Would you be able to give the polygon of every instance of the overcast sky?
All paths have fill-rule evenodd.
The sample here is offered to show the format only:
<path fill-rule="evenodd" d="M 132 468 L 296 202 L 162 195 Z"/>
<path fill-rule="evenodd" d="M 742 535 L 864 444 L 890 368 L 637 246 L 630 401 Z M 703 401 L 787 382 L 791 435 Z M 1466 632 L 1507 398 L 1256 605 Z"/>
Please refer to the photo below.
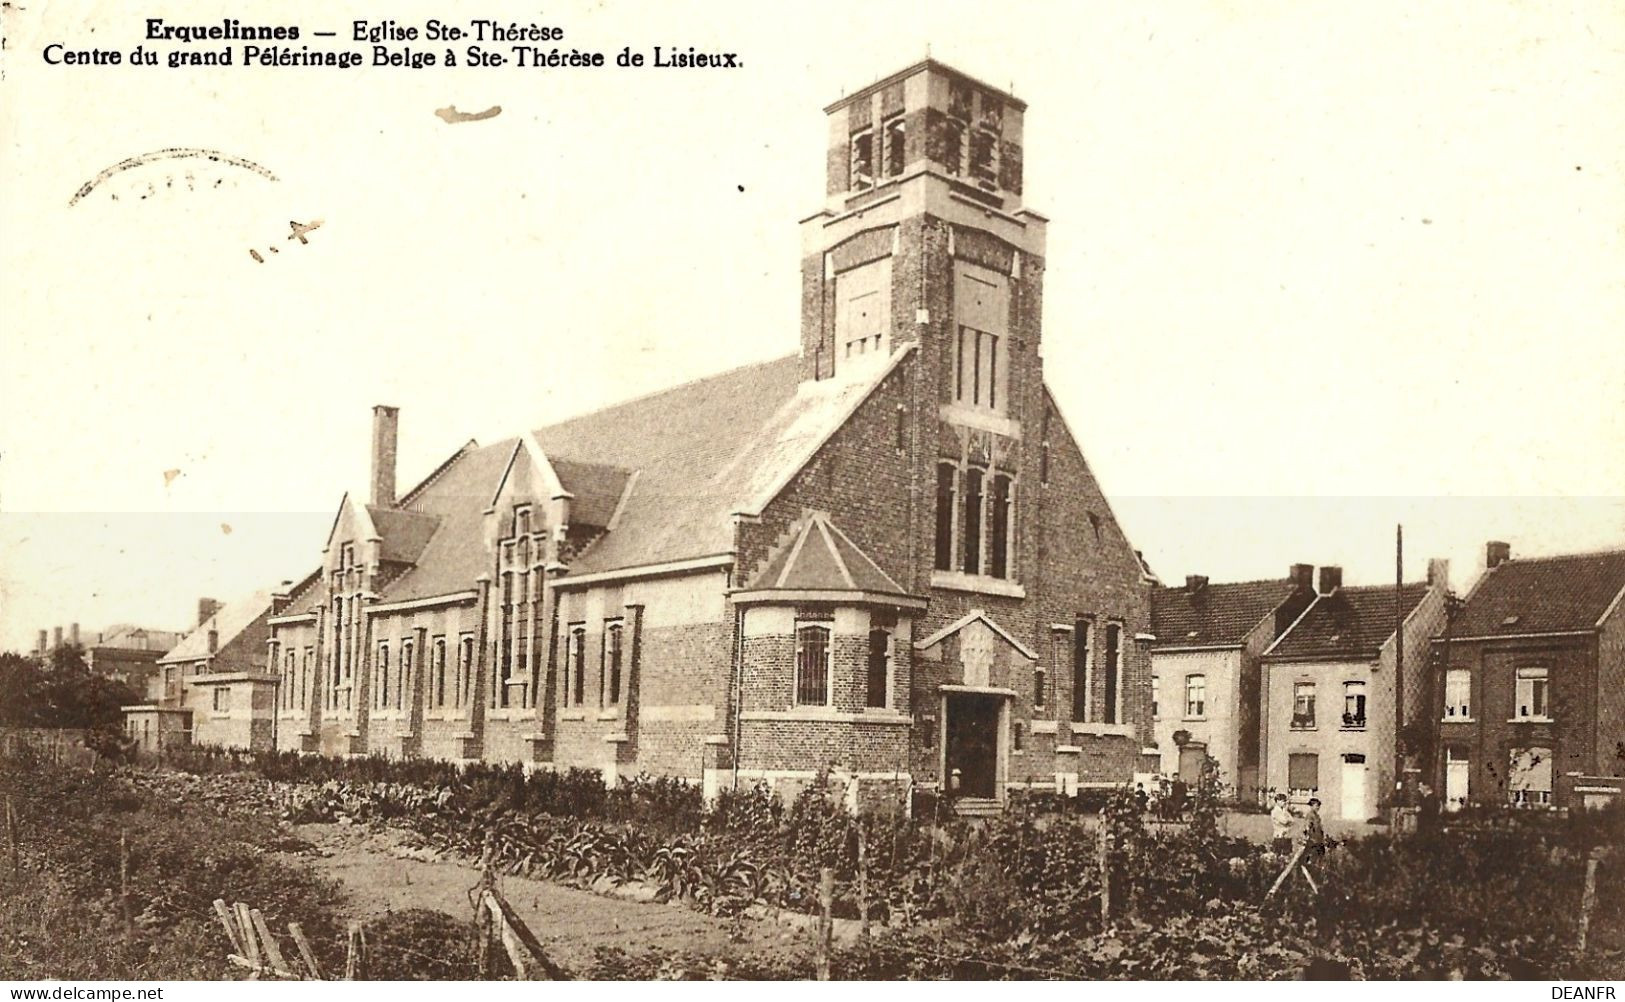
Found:
<path fill-rule="evenodd" d="M 41 626 L 186 625 L 200 594 L 227 599 L 311 570 L 340 496 L 366 484 L 371 404 L 401 406 L 401 483 L 409 486 L 470 437 L 487 442 L 605 403 L 797 349 L 799 220 L 822 202 L 826 103 L 930 53 L 1026 99 L 1027 204 L 1051 217 L 1044 322 L 1046 368 L 1058 399 L 1129 535 L 1166 581 L 1201 572 L 1217 580 L 1280 575 L 1291 562 L 1341 563 L 1351 584 L 1392 580 L 1394 523 L 1404 522 L 1410 576 L 1432 555 L 1452 558 L 1457 587 L 1469 585 L 1490 537 L 1525 555 L 1625 545 L 1625 15 L 1616 4 L 884 4 L 608 3 L 493 6 L 480 14 L 562 26 L 566 45 L 609 52 L 662 45 L 738 52 L 742 71 L 453 69 L 348 71 L 44 66 L 43 45 L 135 47 L 147 15 L 200 24 L 227 15 L 340 34 L 374 4 L 187 6 L 182 13 L 35 5 L 7 10 L 0 200 L 0 646 L 26 647 Z M 238 169 L 151 165 L 121 174 L 70 207 L 70 196 L 105 167 L 157 148 L 211 147 L 265 166 L 275 182 Z M 503 108 L 486 121 L 447 125 L 433 111 Z M 287 240 L 289 220 L 317 220 L 308 244 Z"/>

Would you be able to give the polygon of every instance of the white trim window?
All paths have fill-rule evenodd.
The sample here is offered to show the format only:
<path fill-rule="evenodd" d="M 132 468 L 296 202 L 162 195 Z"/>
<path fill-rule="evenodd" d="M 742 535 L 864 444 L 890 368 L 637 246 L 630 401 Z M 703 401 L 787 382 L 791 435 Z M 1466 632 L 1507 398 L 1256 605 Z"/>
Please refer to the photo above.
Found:
<path fill-rule="evenodd" d="M 1521 720 L 1549 720 L 1551 711 L 1549 700 L 1549 675 L 1546 667 L 1524 667 L 1517 669 L 1514 708 L 1515 718 Z"/>
<path fill-rule="evenodd" d="M 566 707 L 583 705 L 585 692 L 584 677 L 585 634 L 585 625 L 578 623 L 570 626 L 567 636 L 567 643 L 565 663 L 565 684 L 563 688 L 563 703 Z"/>
<path fill-rule="evenodd" d="M 1344 706 L 1342 720 L 1342 725 L 1345 729 L 1358 730 L 1365 730 L 1367 719 L 1367 683 L 1362 680 L 1350 680 L 1344 682 Z"/>
<path fill-rule="evenodd" d="M 1513 805 L 1525 807 L 1550 806 L 1552 802 L 1553 769 L 1551 749 L 1546 747 L 1513 748 L 1510 757 L 1507 786 L 1509 800 Z"/>
<path fill-rule="evenodd" d="M 611 707 L 620 705 L 623 697 L 624 621 L 616 620 L 606 624 L 604 638 L 604 706 Z"/>
<path fill-rule="evenodd" d="M 891 633 L 885 629 L 879 627 L 870 630 L 868 637 L 866 691 L 865 707 L 872 709 L 888 709 L 891 705 L 892 670 Z"/>
<path fill-rule="evenodd" d="M 1471 671 L 1465 668 L 1451 668 L 1446 672 L 1443 717 L 1444 721 L 1470 720 L 1472 716 Z"/>
<path fill-rule="evenodd" d="M 377 650 L 377 659 L 373 669 L 374 683 L 373 704 L 375 709 L 382 710 L 388 708 L 390 692 L 390 654 L 388 641 L 380 641 Z"/>
<path fill-rule="evenodd" d="M 796 629 L 794 697 L 795 706 L 828 706 L 831 694 L 830 675 L 832 633 L 829 626 L 819 623 L 799 624 Z"/>
<path fill-rule="evenodd" d="M 1294 695 L 1291 729 L 1298 730 L 1308 730 L 1316 728 L 1316 684 L 1311 681 L 1299 681 L 1294 684 L 1293 696 Z"/>
<path fill-rule="evenodd" d="M 1185 679 L 1185 719 L 1205 719 L 1206 713 L 1206 674 L 1188 674 Z"/>

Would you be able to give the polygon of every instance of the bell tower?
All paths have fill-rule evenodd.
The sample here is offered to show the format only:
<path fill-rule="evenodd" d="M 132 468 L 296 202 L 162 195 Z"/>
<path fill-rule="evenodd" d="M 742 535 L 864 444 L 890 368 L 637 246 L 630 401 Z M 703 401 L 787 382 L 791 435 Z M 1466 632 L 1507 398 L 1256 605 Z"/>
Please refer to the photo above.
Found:
<path fill-rule="evenodd" d="M 916 345 L 944 417 L 1007 433 L 1017 430 L 1025 405 L 1023 387 L 1037 387 L 1046 219 L 1022 205 L 1024 101 L 941 63 L 927 58 L 826 107 L 828 129 L 826 203 L 803 222 L 802 378 L 829 379 L 863 369 L 909 344 Z"/>

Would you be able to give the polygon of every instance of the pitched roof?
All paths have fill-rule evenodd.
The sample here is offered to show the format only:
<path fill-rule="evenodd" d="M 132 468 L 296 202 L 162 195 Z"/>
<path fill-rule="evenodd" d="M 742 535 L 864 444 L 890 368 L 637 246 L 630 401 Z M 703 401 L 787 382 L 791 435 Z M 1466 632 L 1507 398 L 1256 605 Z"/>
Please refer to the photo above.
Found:
<path fill-rule="evenodd" d="M 1341 588 L 1319 597 L 1299 619 L 1267 652 L 1267 656 L 1283 658 L 1337 656 L 1373 658 L 1395 630 L 1395 588 L 1385 585 Z M 1403 584 L 1400 603 L 1402 615 L 1408 616 L 1428 593 L 1429 587 L 1425 582 Z"/>
<path fill-rule="evenodd" d="M 1463 637 L 1583 630 L 1593 629 L 1625 587 L 1625 549 L 1606 552 L 1511 560 L 1487 572 L 1475 587 L 1451 629 L 1456 636 Z"/>
<path fill-rule="evenodd" d="M 439 524 L 441 518 L 430 513 L 368 505 L 367 509 L 381 538 L 381 560 L 410 563 L 416 561 Z"/>
<path fill-rule="evenodd" d="M 1184 587 L 1155 587 L 1152 591 L 1152 631 L 1157 638 L 1154 647 L 1158 649 L 1231 645 L 1240 645 L 1248 634 L 1295 592 L 1295 584 L 1290 578 L 1207 585 L 1193 593 Z"/>
<path fill-rule="evenodd" d="M 573 525 L 608 527 L 618 507 L 632 473 L 627 470 L 599 463 L 583 462 L 575 460 L 549 458 L 560 483 L 572 496 L 570 504 L 570 520 Z"/>
<path fill-rule="evenodd" d="M 746 590 L 837 591 L 860 591 L 873 593 L 902 595 L 907 593 L 821 512 L 806 519 L 787 545 L 769 561 Z"/>
<path fill-rule="evenodd" d="M 761 506 L 795 472 L 911 349 L 905 346 L 885 364 L 852 377 L 802 382 L 796 355 L 739 368 L 537 430 L 534 437 L 553 465 L 590 462 L 636 473 L 621 501 L 617 525 L 572 562 L 572 574 L 595 573 L 726 553 L 734 547 L 733 514 Z"/>
<path fill-rule="evenodd" d="M 223 649 L 262 616 L 268 614 L 271 604 L 270 590 L 260 590 L 247 597 L 223 606 L 186 636 L 163 657 L 159 659 L 159 663 L 169 663 L 207 658 L 212 656 L 209 646 L 209 633 L 214 630 L 216 637 L 216 650 Z"/>
<path fill-rule="evenodd" d="M 463 450 L 435 478 L 415 491 L 408 503 L 411 513 L 436 517 L 436 529 L 421 548 L 414 565 L 382 589 L 381 599 L 389 602 L 431 597 L 465 591 L 474 587 L 476 577 L 489 570 L 484 537 L 484 513 L 514 450 L 516 440 L 512 438 L 486 446 Z M 379 532 L 387 537 L 387 531 L 380 523 Z"/>

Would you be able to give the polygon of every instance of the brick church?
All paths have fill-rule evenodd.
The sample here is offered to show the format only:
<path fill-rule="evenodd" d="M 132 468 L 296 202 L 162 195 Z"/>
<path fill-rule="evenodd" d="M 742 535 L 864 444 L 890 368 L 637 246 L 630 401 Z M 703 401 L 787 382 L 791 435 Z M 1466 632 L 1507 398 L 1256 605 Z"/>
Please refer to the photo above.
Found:
<path fill-rule="evenodd" d="M 1000 802 L 1011 788 L 1061 789 L 1125 781 L 1150 764 L 1149 575 L 1116 521 L 1043 377 L 1045 218 L 1022 204 L 1023 101 L 927 59 L 827 107 L 828 179 L 823 207 L 804 221 L 800 350 L 483 446 L 470 442 L 409 491 L 396 492 L 397 410 L 375 408 L 371 497 L 343 499 L 314 574 L 274 599 L 266 684 L 275 691 L 274 745 L 308 752 L 491 760 L 602 770 L 607 780 L 643 773 L 689 777 L 708 788 L 761 780 L 795 787 L 826 767 L 848 775 L 866 799 L 916 787 L 947 789 L 970 801 Z"/>

